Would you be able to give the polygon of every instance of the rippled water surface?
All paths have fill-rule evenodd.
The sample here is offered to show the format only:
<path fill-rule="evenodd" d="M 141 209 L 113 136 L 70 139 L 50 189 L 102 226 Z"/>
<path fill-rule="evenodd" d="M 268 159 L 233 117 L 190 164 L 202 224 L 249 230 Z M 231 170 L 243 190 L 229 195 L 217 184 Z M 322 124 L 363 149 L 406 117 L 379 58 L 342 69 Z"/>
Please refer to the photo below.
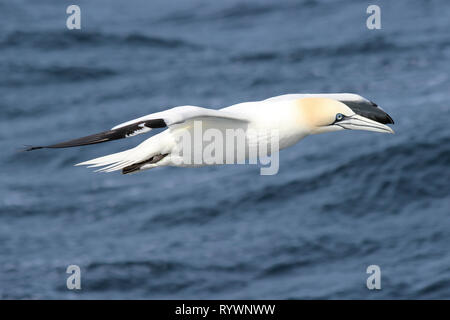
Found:
<path fill-rule="evenodd" d="M 450 170 L 450 76 L 450 6 L 448 1 L 375 1 L 382 9 L 382 29 L 371 31 L 365 27 L 367 3 L 346 0 L 268 1 L 77 1 L 82 10 L 82 30 L 68 31 L 65 25 L 67 2 L 18 0 L 0 3 L 0 298 L 133 298 L 137 299 L 184 298 L 331 298 L 450 298 Z M 228 166 L 185 169 L 159 168 L 136 175 L 96 174 L 72 164 L 137 145 L 143 136 L 101 145 L 63 150 L 42 150 L 31 153 L 18 152 L 22 145 L 55 142 L 104 130 L 130 119 L 178 105 L 189 104 L 215 108 L 292 92 L 356 92 L 378 103 L 395 119 L 395 136 L 365 132 L 341 132 L 310 137 L 280 154 L 280 174 L 261 177 L 257 166 Z M 76 292 L 66 290 L 66 267 L 72 263 L 82 267 L 82 291 Z M 366 268 L 373 263 L 382 267 L 382 291 L 373 292 L 366 289 Z"/>

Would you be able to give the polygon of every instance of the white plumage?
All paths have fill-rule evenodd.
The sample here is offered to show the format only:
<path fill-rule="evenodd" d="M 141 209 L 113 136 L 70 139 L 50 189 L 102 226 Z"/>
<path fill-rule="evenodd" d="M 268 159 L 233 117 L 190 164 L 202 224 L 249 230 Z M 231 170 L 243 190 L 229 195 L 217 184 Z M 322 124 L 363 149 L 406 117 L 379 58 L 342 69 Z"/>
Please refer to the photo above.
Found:
<path fill-rule="evenodd" d="M 256 145 L 261 142 L 270 143 L 276 131 L 279 149 L 289 147 L 308 135 L 345 129 L 354 129 L 394 133 L 385 123 L 393 123 L 392 119 L 374 103 L 356 94 L 289 94 L 258 101 L 241 103 L 217 110 L 193 106 L 182 106 L 151 114 L 117 125 L 108 131 L 58 144 L 42 147 L 32 147 L 27 150 L 43 148 L 61 148 L 92 144 L 130 137 L 148 132 L 155 128 L 167 127 L 165 131 L 151 137 L 132 149 L 104 156 L 77 164 L 97 168 L 96 171 L 109 172 L 120 170 L 124 173 L 136 172 L 155 167 L 171 165 L 180 166 L 194 166 L 211 164 L 206 158 L 200 163 L 183 163 L 180 158 L 180 145 L 177 140 L 179 136 L 187 132 L 195 136 L 195 124 L 200 122 L 203 130 L 212 129 L 225 135 L 227 129 L 240 130 L 245 133 L 246 145 Z"/>

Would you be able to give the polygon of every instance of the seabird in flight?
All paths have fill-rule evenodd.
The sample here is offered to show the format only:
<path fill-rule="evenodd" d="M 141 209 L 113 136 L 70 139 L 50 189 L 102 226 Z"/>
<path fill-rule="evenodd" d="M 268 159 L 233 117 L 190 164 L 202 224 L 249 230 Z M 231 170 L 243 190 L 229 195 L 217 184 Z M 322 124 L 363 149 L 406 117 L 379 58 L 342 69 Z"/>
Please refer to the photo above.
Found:
<path fill-rule="evenodd" d="M 125 174 L 141 171 L 160 166 L 189 166 L 180 162 L 180 149 L 175 137 L 183 130 L 194 131 L 194 125 L 195 121 L 201 121 L 203 127 L 216 129 L 222 132 L 226 129 L 243 129 L 246 135 L 247 143 L 258 143 L 258 139 L 268 139 L 266 135 L 249 135 L 247 132 L 270 132 L 277 129 L 279 144 L 279 150 L 293 145 L 308 135 L 343 130 L 362 130 L 389 133 L 395 132 L 385 124 L 394 124 L 393 120 L 387 113 L 374 103 L 356 94 L 342 93 L 344 94 L 290 94 L 274 97 L 260 101 L 239 103 L 222 109 L 216 110 L 194 106 L 180 106 L 164 111 L 151 114 L 117 125 L 110 130 L 68 141 L 51 145 L 28 147 L 27 151 L 45 148 L 62 148 L 89 145 L 130 137 L 148 132 L 156 128 L 167 128 L 166 130 L 149 138 L 134 148 L 77 164 L 92 167 L 101 167 L 97 171 L 110 172 L 120 170 Z"/>

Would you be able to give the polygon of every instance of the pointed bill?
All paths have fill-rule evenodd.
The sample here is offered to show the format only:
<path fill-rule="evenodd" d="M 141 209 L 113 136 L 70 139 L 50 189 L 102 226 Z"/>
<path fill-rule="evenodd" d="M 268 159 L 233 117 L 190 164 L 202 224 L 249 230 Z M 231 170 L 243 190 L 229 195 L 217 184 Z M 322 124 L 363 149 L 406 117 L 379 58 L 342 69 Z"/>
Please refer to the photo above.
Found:
<path fill-rule="evenodd" d="M 363 130 L 377 132 L 389 133 L 394 134 L 394 131 L 388 126 L 373 120 L 367 118 L 357 114 L 350 116 L 336 124 L 345 129 L 354 130 Z"/>

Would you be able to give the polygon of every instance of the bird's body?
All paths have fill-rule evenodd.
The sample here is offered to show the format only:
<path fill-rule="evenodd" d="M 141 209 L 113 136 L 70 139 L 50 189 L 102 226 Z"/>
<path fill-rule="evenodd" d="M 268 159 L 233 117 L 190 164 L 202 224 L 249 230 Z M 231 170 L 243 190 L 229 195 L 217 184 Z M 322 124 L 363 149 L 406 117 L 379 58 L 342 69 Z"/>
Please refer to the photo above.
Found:
<path fill-rule="evenodd" d="M 194 141 L 195 131 L 195 122 L 200 123 L 202 131 L 201 135 L 211 129 L 218 130 L 223 138 L 223 148 L 226 144 L 227 130 L 238 133 L 242 133 L 245 142 L 243 160 L 248 160 L 249 154 L 248 150 L 249 146 L 266 145 L 270 153 L 272 139 L 277 139 L 278 149 L 283 149 L 294 144 L 307 135 L 307 131 L 299 125 L 299 113 L 295 105 L 290 101 L 278 101 L 274 108 L 274 103 L 248 102 L 231 106 L 219 110 L 236 116 L 236 119 L 209 117 L 200 117 L 170 126 L 168 129 L 150 138 L 137 147 L 151 153 L 168 155 L 156 163 L 150 163 L 141 169 L 168 165 L 172 166 L 193 167 L 223 163 L 227 163 L 227 157 L 226 150 L 223 150 L 221 158 L 208 159 L 208 154 L 202 153 L 202 160 L 199 164 L 194 161 L 194 155 L 187 161 L 179 155 L 184 151 L 177 149 L 183 145 L 178 143 L 176 138 L 182 135 L 187 131 L 192 139 L 191 145 L 198 148 L 201 142 L 200 150 L 204 150 L 212 141 Z M 230 163 L 238 163 L 236 154 Z M 232 139 L 238 139 L 234 135 Z"/>
<path fill-rule="evenodd" d="M 108 131 L 58 144 L 45 146 L 49 148 L 58 148 L 92 144 L 129 137 L 150 131 L 154 128 L 168 127 L 166 130 L 149 138 L 134 148 L 88 161 L 78 164 L 93 167 L 99 167 L 99 171 L 109 172 L 119 170 L 125 173 L 136 172 L 160 166 L 180 166 L 184 167 L 231 163 L 241 163 L 253 155 L 252 150 L 260 150 L 262 145 L 270 153 L 277 149 L 283 149 L 293 145 L 308 135 L 345 129 L 358 129 L 394 133 L 385 123 L 393 123 L 392 119 L 380 108 L 370 101 L 354 94 L 289 94 L 260 101 L 240 103 L 218 110 L 189 106 L 183 106 L 152 114 L 121 124 Z M 43 147 L 33 147 L 28 150 L 38 149 Z"/>

